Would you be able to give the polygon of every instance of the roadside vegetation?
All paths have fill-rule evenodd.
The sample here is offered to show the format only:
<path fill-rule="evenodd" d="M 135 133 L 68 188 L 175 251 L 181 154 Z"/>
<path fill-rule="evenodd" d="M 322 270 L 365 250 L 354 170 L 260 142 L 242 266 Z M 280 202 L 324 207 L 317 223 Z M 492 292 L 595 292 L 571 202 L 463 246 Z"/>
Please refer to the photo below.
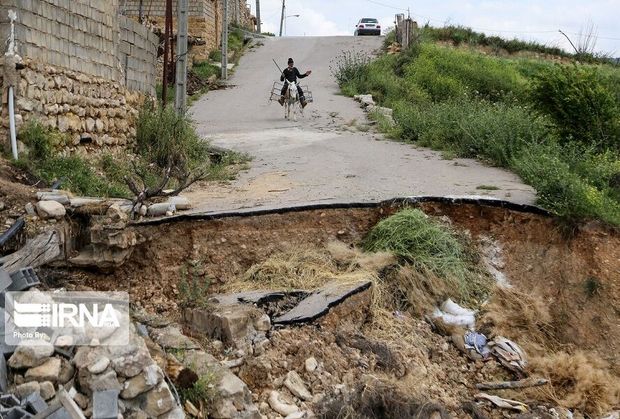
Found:
<path fill-rule="evenodd" d="M 248 160 L 246 156 L 237 153 L 220 150 L 214 151 L 197 135 L 190 119 L 185 116 L 178 116 L 170 106 L 164 109 L 146 103 L 138 116 L 136 138 L 128 153 L 116 154 L 104 153 L 86 158 L 77 154 L 69 155 L 62 152 L 69 140 L 66 135 L 45 127 L 36 121 L 30 121 L 20 130 L 19 139 L 27 147 L 27 151 L 14 164 L 41 181 L 40 186 L 60 182 L 61 188 L 79 195 L 126 198 L 135 196 L 130 185 L 154 189 L 161 185 L 165 177 L 169 178 L 165 188 L 175 189 L 193 180 L 230 180 L 237 169 Z"/>
<path fill-rule="evenodd" d="M 221 52 L 219 49 L 211 51 L 207 60 L 194 62 L 188 72 L 187 78 L 188 82 L 188 106 L 210 90 L 214 88 L 221 75 L 221 69 L 216 64 L 221 63 Z M 245 51 L 247 45 L 243 32 L 238 28 L 233 28 L 229 33 L 229 41 L 228 45 L 229 55 L 229 63 L 238 64 L 240 58 Z M 167 103 L 174 103 L 175 97 L 175 90 L 174 83 L 170 83 L 167 89 L 167 93 L 166 97 Z M 156 86 L 156 93 L 158 98 L 162 98 L 162 87 L 161 83 Z"/>
<path fill-rule="evenodd" d="M 379 126 L 392 138 L 442 150 L 448 155 L 477 158 L 491 164 L 512 169 L 537 190 L 539 204 L 569 221 L 598 219 L 613 225 L 620 225 L 620 68 L 602 63 L 603 59 L 592 56 L 588 63 L 575 60 L 580 58 L 566 53 L 560 54 L 536 44 L 506 41 L 501 48 L 512 51 L 536 51 L 567 57 L 567 63 L 557 64 L 546 60 L 488 55 L 474 48 L 459 48 L 437 44 L 436 40 L 458 39 L 471 45 L 482 45 L 492 39 L 463 28 L 452 27 L 439 29 L 425 27 L 421 30 L 419 40 L 407 50 L 397 54 L 385 54 L 372 61 L 361 54 L 346 52 L 333 63 L 332 70 L 343 92 L 348 95 L 371 94 L 380 105 L 393 108 L 396 125 L 392 126 L 381 120 Z"/>

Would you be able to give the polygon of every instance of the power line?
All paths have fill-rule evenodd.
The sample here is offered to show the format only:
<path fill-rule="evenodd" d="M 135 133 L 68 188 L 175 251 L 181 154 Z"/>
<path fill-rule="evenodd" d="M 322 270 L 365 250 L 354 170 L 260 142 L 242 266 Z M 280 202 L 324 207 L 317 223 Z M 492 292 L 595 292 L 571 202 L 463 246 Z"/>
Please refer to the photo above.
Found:
<path fill-rule="evenodd" d="M 364 0 L 370 3 L 374 4 L 388 8 L 395 10 L 403 11 L 407 11 L 408 9 L 386 4 L 373 0 Z"/>

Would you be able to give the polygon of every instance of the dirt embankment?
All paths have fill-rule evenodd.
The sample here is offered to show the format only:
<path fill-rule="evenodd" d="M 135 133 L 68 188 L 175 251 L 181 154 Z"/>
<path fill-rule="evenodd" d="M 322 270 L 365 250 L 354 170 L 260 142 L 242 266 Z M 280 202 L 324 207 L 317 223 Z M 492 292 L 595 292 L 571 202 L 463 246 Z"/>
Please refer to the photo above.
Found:
<path fill-rule="evenodd" d="M 424 203 L 419 206 L 429 215 L 439 217 L 483 247 L 492 244 L 496 268 L 512 286 L 508 291 L 496 291 L 480 315 L 480 327 L 520 342 L 532 357 L 532 365 L 538 373 L 552 378 L 559 385 L 546 392 L 504 393 L 518 398 L 525 395 L 550 406 L 567 406 L 596 415 L 599 408 L 614 404 L 614 383 L 620 379 L 620 305 L 620 235 L 618 231 L 591 224 L 570 233 L 551 218 L 504 209 L 470 204 Z M 224 291 L 244 276 L 249 269 L 273 256 L 298 248 L 326 249 L 333 240 L 355 246 L 378 221 L 400 210 L 400 204 L 378 208 L 323 209 L 204 220 L 190 220 L 134 227 L 148 240 L 133 253 L 129 262 L 107 275 L 83 271 L 55 272 L 55 277 L 66 285 L 88 285 L 100 289 L 128 289 L 134 301 L 148 310 L 178 317 L 182 296 L 178 286 L 186 272 L 212 282 L 208 292 Z M 374 377 L 412 394 L 442 403 L 452 415 L 465 415 L 463 403 L 474 398 L 476 382 L 511 379 L 498 363 L 473 363 L 462 356 L 447 337 L 440 336 L 421 318 L 406 313 L 396 329 L 378 331 L 363 325 L 312 326 L 272 331 L 268 349 L 234 369 L 253 391 L 257 403 L 266 403 L 269 390 L 276 387 L 287 371 L 296 370 L 318 395 L 335 396 L 334 392 L 366 385 Z M 304 371 L 304 361 L 314 356 L 322 365 L 320 374 Z M 380 359 L 394 353 L 399 367 L 390 369 Z M 386 352 L 369 350 L 385 345 Z M 213 353 L 223 360 L 229 355 Z"/>

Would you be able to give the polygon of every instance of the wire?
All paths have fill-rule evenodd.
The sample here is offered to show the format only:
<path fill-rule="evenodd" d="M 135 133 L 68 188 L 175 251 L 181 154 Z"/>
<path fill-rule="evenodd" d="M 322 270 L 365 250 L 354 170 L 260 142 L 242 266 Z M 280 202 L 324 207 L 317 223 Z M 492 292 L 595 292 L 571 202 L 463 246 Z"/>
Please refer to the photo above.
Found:
<path fill-rule="evenodd" d="M 403 11 L 407 11 L 408 9 L 386 4 L 373 0 L 365 0 L 365 1 L 381 6 L 395 10 Z"/>

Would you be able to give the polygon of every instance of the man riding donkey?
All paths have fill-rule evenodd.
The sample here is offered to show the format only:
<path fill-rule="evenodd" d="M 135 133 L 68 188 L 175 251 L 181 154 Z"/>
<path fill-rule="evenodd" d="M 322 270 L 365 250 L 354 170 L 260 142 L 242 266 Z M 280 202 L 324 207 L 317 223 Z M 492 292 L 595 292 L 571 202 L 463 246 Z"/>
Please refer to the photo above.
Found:
<path fill-rule="evenodd" d="M 308 70 L 302 75 L 296 67 L 294 67 L 294 62 L 292 58 L 288 58 L 288 67 L 281 73 L 280 81 L 284 82 L 284 85 L 281 91 L 281 98 L 277 101 L 282 105 L 284 105 L 285 97 L 288 87 L 288 82 L 295 82 L 296 84 L 298 78 L 304 78 L 310 75 L 312 71 Z M 304 107 L 307 105 L 302 88 L 297 83 L 297 88 L 299 95 L 301 105 Z"/>

